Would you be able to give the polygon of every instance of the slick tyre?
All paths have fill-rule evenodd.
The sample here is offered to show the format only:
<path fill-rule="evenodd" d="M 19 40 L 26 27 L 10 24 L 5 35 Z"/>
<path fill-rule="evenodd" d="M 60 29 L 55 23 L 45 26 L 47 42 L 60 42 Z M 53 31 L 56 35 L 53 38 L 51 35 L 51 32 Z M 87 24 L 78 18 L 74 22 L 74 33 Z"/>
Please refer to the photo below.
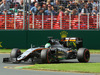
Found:
<path fill-rule="evenodd" d="M 21 53 L 21 52 L 18 48 L 14 48 L 14 50 L 13 48 L 10 54 L 11 62 L 14 63 L 19 63 L 21 61 L 17 61 L 17 57 L 22 54 Z"/>
<path fill-rule="evenodd" d="M 47 59 L 48 59 L 47 55 L 48 57 L 48 51 L 50 50 L 46 49 L 41 51 L 41 55 L 42 63 L 49 63 Z"/>
<path fill-rule="evenodd" d="M 90 57 L 90 53 L 88 49 L 84 48 L 79 48 L 78 52 L 77 53 L 77 58 L 79 62 L 81 62 L 85 63 L 89 61 Z"/>
<path fill-rule="evenodd" d="M 55 58 L 53 58 L 53 55 L 49 49 L 46 49 L 41 51 L 41 55 L 42 63 L 49 63 L 54 62 Z"/>

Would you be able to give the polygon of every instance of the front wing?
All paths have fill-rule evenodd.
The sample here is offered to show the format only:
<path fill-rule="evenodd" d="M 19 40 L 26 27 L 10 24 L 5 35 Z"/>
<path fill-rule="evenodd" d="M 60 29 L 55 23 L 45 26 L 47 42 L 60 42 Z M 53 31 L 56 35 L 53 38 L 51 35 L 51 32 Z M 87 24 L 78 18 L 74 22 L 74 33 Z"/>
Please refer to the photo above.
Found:
<path fill-rule="evenodd" d="M 46 48 L 36 47 L 38 48 L 31 48 L 27 50 L 22 54 L 16 58 L 12 58 L 12 59 L 16 61 L 16 59 L 19 61 L 24 59 L 28 56 L 33 52 L 38 50 L 42 50 Z M 11 58 L 10 57 L 5 57 L 7 58 L 3 58 L 3 62 L 6 63 L 7 62 L 11 62 Z"/>

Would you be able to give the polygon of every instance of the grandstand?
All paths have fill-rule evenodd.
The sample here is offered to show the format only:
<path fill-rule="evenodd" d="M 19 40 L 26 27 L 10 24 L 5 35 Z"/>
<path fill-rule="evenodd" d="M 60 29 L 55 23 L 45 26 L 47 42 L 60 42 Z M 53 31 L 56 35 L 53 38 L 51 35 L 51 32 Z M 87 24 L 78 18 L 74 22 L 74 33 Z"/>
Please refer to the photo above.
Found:
<path fill-rule="evenodd" d="M 95 0 L 29 0 L 29 1 L 27 0 L 2 0 L 0 3 L 0 29 L 39 29 L 50 29 L 70 30 L 70 29 L 75 30 L 73 29 L 78 30 L 82 29 L 83 30 L 94 29 L 98 29 L 100 27 L 99 18 L 99 1 Z M 4 3 L 5 1 L 6 1 L 5 6 Z"/>

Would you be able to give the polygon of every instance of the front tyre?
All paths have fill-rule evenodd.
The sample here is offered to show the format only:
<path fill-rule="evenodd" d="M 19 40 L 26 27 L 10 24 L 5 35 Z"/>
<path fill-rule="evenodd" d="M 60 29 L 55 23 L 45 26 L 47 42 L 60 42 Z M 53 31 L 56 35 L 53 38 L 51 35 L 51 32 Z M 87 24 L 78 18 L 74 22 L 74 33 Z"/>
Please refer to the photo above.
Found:
<path fill-rule="evenodd" d="M 17 57 L 22 54 L 21 53 L 20 49 L 16 48 L 13 48 L 10 54 L 11 62 L 13 63 L 17 63 L 21 62 L 17 60 Z"/>
<path fill-rule="evenodd" d="M 55 60 L 54 53 L 51 52 L 50 49 L 46 49 L 41 51 L 41 55 L 42 63 L 48 63 L 55 62 L 56 58 Z"/>
<path fill-rule="evenodd" d="M 88 62 L 90 58 L 90 53 L 88 49 L 84 48 L 79 48 L 79 49 L 77 53 L 77 58 L 79 62 Z"/>

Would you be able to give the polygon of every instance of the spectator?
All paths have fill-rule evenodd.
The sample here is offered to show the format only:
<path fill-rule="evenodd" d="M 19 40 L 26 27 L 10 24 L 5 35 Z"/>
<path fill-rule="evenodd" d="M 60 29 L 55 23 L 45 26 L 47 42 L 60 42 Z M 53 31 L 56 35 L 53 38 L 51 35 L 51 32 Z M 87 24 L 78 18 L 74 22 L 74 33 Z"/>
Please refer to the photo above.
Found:
<path fill-rule="evenodd" d="M 24 0 L 19 0 L 21 1 L 14 1 L 13 6 L 13 8 L 17 9 L 15 10 L 19 9 L 23 9 L 23 4 L 24 6 L 23 1 Z"/>
<path fill-rule="evenodd" d="M 9 15 L 14 15 L 14 10 L 15 9 L 11 8 L 8 10 L 10 11 Z"/>
<path fill-rule="evenodd" d="M 73 9 L 71 14 L 74 15 L 78 15 L 78 11 L 75 9 Z"/>
<path fill-rule="evenodd" d="M 64 11 L 63 13 L 64 9 L 62 5 L 61 7 L 60 5 L 59 12 L 58 16 L 60 17 L 64 16 Z"/>
<path fill-rule="evenodd" d="M 60 20 L 64 18 L 65 15 L 63 11 L 64 10 L 62 5 L 61 7 L 60 5 L 59 12 L 59 13 L 57 17 L 57 21 L 54 26 L 54 29 L 57 25 L 57 28 L 60 28 Z"/>
<path fill-rule="evenodd" d="M 87 2 L 88 6 L 88 12 L 91 13 L 93 8 L 93 6 L 91 2 L 91 0 L 88 0 L 88 4 Z"/>
<path fill-rule="evenodd" d="M 84 4 L 82 0 L 79 0 L 78 3 L 78 12 L 80 13 L 84 6 Z"/>
<path fill-rule="evenodd" d="M 64 14 L 65 16 L 69 16 L 69 11 L 65 11 Z"/>
<path fill-rule="evenodd" d="M 18 9 L 20 6 L 20 2 L 22 1 L 16 0 L 17 1 L 14 0 L 11 8 L 12 8 Z"/>
<path fill-rule="evenodd" d="M 47 10 L 47 6 L 45 2 L 43 2 L 42 8 L 44 8 L 44 10 Z"/>
<path fill-rule="evenodd" d="M 13 0 L 6 0 L 9 5 L 11 5 Z"/>
<path fill-rule="evenodd" d="M 36 14 L 38 15 L 42 15 L 44 12 L 44 8 L 40 8 L 38 13 Z"/>
<path fill-rule="evenodd" d="M 71 4 L 68 4 L 67 9 L 68 7 L 70 11 L 71 10 L 78 8 L 77 7 L 75 4 L 76 3 L 72 1 L 74 0 L 70 0 L 69 3 Z"/>
<path fill-rule="evenodd" d="M 51 5 L 51 0 L 47 0 L 47 5 Z"/>
<path fill-rule="evenodd" d="M 24 0 L 20 0 L 20 3 L 16 2 L 15 5 L 15 7 L 14 7 L 16 11 L 19 9 L 23 10 L 24 4 Z M 29 9 L 29 4 L 27 3 L 25 3 L 25 10 L 28 11 Z"/>
<path fill-rule="evenodd" d="M 17 15 L 21 15 L 19 16 L 23 15 L 23 10 L 19 10 Z"/>
<path fill-rule="evenodd" d="M 2 15 L 3 14 L 8 13 L 9 15 L 9 10 L 10 8 L 9 3 L 8 5 L 6 0 L 2 0 L 3 3 L 0 5 L 0 10 Z"/>
<path fill-rule="evenodd" d="M 64 1 L 60 4 L 65 7 L 69 4 L 69 0 L 62 0 Z"/>
<path fill-rule="evenodd" d="M 48 10 L 45 10 L 45 15 L 51 15 L 51 14 L 55 15 L 56 14 L 52 11 L 51 6 L 52 5 L 48 5 Z"/>
<path fill-rule="evenodd" d="M 38 0 L 31 0 L 31 3 L 36 2 L 38 2 Z"/>
<path fill-rule="evenodd" d="M 91 2 L 93 6 L 93 9 L 95 7 L 99 7 L 98 1 L 96 0 L 92 0 Z"/>
<path fill-rule="evenodd" d="M 65 8 L 65 11 L 68 11 L 70 13 L 73 11 L 68 9 L 70 8 Z"/>
<path fill-rule="evenodd" d="M 0 6 L 2 4 L 2 0 L 0 0 Z"/>
<path fill-rule="evenodd" d="M 42 6 L 39 6 L 37 7 L 36 16 L 39 11 L 40 11 L 41 7 Z"/>
<path fill-rule="evenodd" d="M 81 12 L 82 15 L 85 15 L 89 13 L 88 8 L 88 4 L 85 4 L 84 7 Z"/>
<path fill-rule="evenodd" d="M 97 7 L 94 7 L 92 11 L 93 16 L 94 15 L 98 14 L 99 10 L 98 11 Z"/>
<path fill-rule="evenodd" d="M 60 4 L 59 0 L 56 0 L 55 4 L 54 2 L 54 6 L 56 13 L 59 9 Z"/>
<path fill-rule="evenodd" d="M 33 6 L 30 10 L 31 15 L 33 12 L 36 16 L 38 9 L 38 4 L 39 6 L 38 2 L 36 2 L 34 8 Z"/>
<path fill-rule="evenodd" d="M 76 11 L 77 9 L 78 11 L 78 2 L 75 1 L 74 3 Z"/>
<path fill-rule="evenodd" d="M 31 0 L 31 3 L 30 10 L 33 6 L 34 8 L 34 6 L 37 1 L 38 0 Z"/>
<path fill-rule="evenodd" d="M 13 0 L 13 2 L 17 2 L 20 3 L 20 0 Z"/>
<path fill-rule="evenodd" d="M 23 0 L 20 0 L 20 5 L 19 9 L 23 9 Z"/>
<path fill-rule="evenodd" d="M 84 0 L 84 3 L 87 3 L 88 1 L 89 0 Z"/>
<path fill-rule="evenodd" d="M 57 11 L 56 13 L 54 6 L 51 6 L 51 7 L 53 14 L 53 15 L 57 15 L 58 13 Z"/>

